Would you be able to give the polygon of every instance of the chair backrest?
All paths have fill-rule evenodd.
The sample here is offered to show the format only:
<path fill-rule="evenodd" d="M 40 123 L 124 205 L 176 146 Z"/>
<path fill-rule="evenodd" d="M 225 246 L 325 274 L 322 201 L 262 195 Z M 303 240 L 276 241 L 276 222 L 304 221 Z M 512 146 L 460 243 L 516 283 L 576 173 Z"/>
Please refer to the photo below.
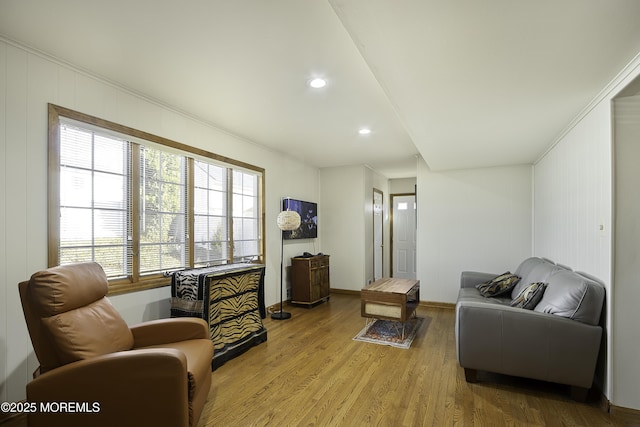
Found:
<path fill-rule="evenodd" d="M 26 321 L 36 355 L 40 363 L 40 374 L 68 363 L 118 351 L 127 350 L 133 348 L 133 337 L 126 323 L 107 299 L 108 283 L 105 273 L 99 264 L 91 262 L 73 264 L 55 267 L 33 274 L 30 280 L 19 284 L 20 296 Z"/>

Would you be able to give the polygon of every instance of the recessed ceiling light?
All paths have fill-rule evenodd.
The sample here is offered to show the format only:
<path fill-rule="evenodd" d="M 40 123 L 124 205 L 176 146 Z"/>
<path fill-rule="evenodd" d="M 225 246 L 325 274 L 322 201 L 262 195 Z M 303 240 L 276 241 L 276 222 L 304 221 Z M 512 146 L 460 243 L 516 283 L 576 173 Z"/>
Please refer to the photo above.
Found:
<path fill-rule="evenodd" d="M 362 128 L 357 132 L 362 135 L 367 135 L 371 133 L 371 130 L 367 128 Z"/>
<path fill-rule="evenodd" d="M 325 87 L 327 83 L 326 80 L 325 80 L 321 78 L 314 78 L 309 82 L 309 86 L 313 88 L 321 88 Z"/>

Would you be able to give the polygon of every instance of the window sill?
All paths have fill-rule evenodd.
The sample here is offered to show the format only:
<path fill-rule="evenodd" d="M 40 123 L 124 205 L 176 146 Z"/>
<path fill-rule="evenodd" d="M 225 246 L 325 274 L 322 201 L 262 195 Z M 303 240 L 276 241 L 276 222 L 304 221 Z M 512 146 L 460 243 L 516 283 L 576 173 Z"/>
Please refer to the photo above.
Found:
<path fill-rule="evenodd" d="M 107 295 L 110 296 L 124 294 L 168 286 L 171 284 L 171 277 L 167 277 L 159 276 L 161 277 L 146 278 L 143 280 L 136 282 L 132 282 L 128 280 L 114 280 L 109 283 L 109 290 Z"/>

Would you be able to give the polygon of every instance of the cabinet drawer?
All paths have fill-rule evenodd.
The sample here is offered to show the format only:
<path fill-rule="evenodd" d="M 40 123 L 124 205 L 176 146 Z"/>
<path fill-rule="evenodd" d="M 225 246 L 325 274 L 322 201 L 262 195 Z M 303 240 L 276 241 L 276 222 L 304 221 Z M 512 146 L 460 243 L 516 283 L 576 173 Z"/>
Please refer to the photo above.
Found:
<path fill-rule="evenodd" d="M 310 262 L 310 267 L 313 268 L 320 268 L 327 267 L 329 264 L 328 257 L 322 257 L 320 258 L 312 259 Z"/>

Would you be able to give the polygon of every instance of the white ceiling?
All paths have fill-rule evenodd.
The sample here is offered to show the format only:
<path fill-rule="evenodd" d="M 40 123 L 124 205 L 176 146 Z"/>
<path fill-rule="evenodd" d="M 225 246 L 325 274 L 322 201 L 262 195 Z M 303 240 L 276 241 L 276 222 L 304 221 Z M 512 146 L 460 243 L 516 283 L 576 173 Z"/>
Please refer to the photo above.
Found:
<path fill-rule="evenodd" d="M 0 0 L 0 35 L 43 52 L 242 137 L 296 156 L 318 167 L 366 164 L 389 177 L 415 176 L 416 154 L 420 154 L 433 170 L 439 170 L 532 163 L 595 96 L 640 52 L 640 1 L 634 0 L 400 0 L 109 0 Z M 323 90 L 313 90 L 305 84 L 314 76 L 326 77 L 328 84 Z M 373 130 L 367 137 L 356 131 L 365 125 Z"/>

